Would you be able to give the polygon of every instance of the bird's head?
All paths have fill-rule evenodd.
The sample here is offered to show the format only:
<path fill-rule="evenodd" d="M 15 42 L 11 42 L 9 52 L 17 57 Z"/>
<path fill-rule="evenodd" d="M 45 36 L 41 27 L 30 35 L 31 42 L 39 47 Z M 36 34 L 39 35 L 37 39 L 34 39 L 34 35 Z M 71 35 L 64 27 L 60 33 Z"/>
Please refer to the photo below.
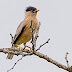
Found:
<path fill-rule="evenodd" d="M 32 14 L 32 15 L 36 15 L 39 10 L 37 8 L 30 6 L 26 8 L 26 12 Z"/>

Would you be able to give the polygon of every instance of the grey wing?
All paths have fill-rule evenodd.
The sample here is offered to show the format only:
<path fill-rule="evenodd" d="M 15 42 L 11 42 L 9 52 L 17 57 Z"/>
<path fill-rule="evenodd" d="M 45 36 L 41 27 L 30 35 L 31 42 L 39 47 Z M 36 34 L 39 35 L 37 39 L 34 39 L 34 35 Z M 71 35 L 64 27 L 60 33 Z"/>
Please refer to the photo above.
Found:
<path fill-rule="evenodd" d="M 26 25 L 25 26 L 25 21 L 22 21 L 19 25 L 16 31 L 16 33 L 12 42 L 12 44 L 15 44 L 18 39 L 21 35 L 25 29 Z"/>

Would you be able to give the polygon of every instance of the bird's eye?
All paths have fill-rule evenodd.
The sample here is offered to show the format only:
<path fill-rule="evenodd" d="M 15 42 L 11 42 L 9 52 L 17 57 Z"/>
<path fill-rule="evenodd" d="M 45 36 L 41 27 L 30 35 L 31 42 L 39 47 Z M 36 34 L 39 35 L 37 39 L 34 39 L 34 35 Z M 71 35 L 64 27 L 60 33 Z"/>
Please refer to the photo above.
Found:
<path fill-rule="evenodd" d="M 35 11 L 32 11 L 32 13 L 35 13 Z"/>

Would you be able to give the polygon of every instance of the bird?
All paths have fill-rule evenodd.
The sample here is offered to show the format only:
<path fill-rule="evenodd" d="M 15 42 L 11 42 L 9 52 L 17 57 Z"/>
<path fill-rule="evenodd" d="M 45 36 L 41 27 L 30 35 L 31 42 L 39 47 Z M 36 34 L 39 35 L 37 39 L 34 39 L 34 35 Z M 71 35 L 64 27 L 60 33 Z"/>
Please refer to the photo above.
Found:
<path fill-rule="evenodd" d="M 19 25 L 17 28 L 16 32 L 12 41 L 12 48 L 13 46 L 16 47 L 20 47 L 20 49 L 21 51 L 21 47 L 19 45 L 23 43 L 24 45 L 25 46 L 27 42 L 31 40 L 32 36 L 31 31 L 33 30 L 30 28 L 31 24 L 31 20 L 32 22 L 33 20 L 32 25 L 34 29 L 33 33 L 34 35 L 38 27 L 39 22 L 38 21 L 36 15 L 37 17 L 37 12 L 40 10 L 32 6 L 28 6 L 25 11 L 26 11 L 26 14 L 24 19 Z M 13 54 L 8 53 L 7 58 L 8 59 L 12 59 L 13 58 Z"/>

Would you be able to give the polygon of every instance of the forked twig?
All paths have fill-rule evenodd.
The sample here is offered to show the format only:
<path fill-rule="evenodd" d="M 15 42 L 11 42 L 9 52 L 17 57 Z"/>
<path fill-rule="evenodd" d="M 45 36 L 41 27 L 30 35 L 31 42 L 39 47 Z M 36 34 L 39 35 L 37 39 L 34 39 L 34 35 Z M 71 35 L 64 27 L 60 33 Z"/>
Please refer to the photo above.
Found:
<path fill-rule="evenodd" d="M 41 45 L 40 46 L 36 51 L 40 50 L 40 48 L 49 42 L 50 38 L 43 44 Z"/>
<path fill-rule="evenodd" d="M 19 59 L 18 59 L 16 63 L 15 63 L 11 69 L 7 70 L 7 72 L 11 71 L 13 68 L 14 70 L 14 68 L 19 61 L 22 60 L 23 56 Z"/>
<path fill-rule="evenodd" d="M 33 53 L 29 53 L 27 54 L 23 54 L 23 56 L 19 59 L 18 59 L 16 63 L 15 61 L 15 63 L 11 69 L 7 70 L 7 72 L 11 71 L 13 68 L 14 70 L 14 68 L 19 61 L 22 60 L 23 57 L 30 55 L 34 54 Z"/>

